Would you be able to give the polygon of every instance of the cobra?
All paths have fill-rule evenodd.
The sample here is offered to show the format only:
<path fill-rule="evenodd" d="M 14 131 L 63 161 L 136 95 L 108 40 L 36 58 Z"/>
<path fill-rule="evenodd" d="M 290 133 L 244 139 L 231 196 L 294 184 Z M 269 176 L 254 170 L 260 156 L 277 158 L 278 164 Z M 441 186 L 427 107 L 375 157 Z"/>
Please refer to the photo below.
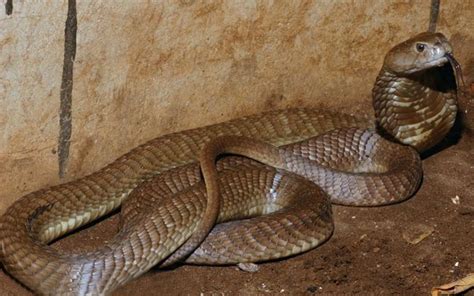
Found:
<path fill-rule="evenodd" d="M 314 109 L 291 109 L 274 111 L 159 137 L 136 148 L 95 173 L 78 180 L 28 194 L 14 203 L 0 219 L 0 258 L 5 270 L 35 293 L 46 295 L 58 294 L 73 295 L 106 294 L 157 265 L 168 265 L 182 260 L 194 264 L 232 264 L 242 262 L 255 262 L 290 256 L 312 249 L 329 238 L 333 230 L 330 203 L 353 205 L 375 205 L 399 202 L 413 195 L 419 185 L 422 175 L 419 152 L 427 151 L 442 140 L 453 125 L 456 117 L 456 87 L 446 87 L 453 79 L 439 74 L 455 62 L 449 42 L 441 33 L 422 33 L 396 46 L 388 52 L 372 91 L 376 120 Z M 121 207 L 122 227 L 114 239 L 95 251 L 70 254 L 54 249 L 48 243 Z M 255 160 L 237 156 L 225 157 L 215 162 L 217 156 L 226 153 L 245 155 Z M 385 140 L 376 130 L 393 141 Z"/>

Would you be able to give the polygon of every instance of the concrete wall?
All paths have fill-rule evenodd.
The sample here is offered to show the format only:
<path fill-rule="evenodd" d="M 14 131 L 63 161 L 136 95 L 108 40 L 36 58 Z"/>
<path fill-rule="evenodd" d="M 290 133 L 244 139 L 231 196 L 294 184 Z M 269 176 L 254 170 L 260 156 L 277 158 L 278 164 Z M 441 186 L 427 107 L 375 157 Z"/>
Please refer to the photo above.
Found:
<path fill-rule="evenodd" d="M 371 88 L 386 51 L 395 44 L 428 28 L 429 1 L 378 1 L 269 1 L 238 0 L 220 1 L 78 1 L 77 6 L 77 53 L 74 65 L 72 100 L 72 134 L 68 170 L 65 179 L 58 178 L 58 160 L 59 108 L 64 49 L 64 34 L 68 3 L 59 1 L 12 1 L 13 9 L 9 15 L 0 5 L 0 181 L 0 213 L 17 198 L 30 191 L 76 178 L 96 170 L 140 143 L 164 133 L 195 127 L 265 110 L 302 105 L 344 109 L 348 111 L 369 110 Z M 449 0 L 442 3 L 438 30 L 446 34 L 452 41 L 469 83 L 474 77 L 474 0 Z"/>

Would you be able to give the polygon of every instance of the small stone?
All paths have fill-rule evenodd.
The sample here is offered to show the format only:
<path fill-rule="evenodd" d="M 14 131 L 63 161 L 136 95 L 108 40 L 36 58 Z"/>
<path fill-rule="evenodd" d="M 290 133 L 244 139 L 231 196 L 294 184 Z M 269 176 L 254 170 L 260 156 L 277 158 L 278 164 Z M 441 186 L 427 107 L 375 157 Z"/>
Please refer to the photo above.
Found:
<path fill-rule="evenodd" d="M 403 232 L 402 236 L 404 240 L 411 244 L 416 245 L 430 235 L 434 230 L 433 226 L 421 224 L 417 224 L 409 227 Z"/>
<path fill-rule="evenodd" d="M 451 198 L 451 201 L 454 203 L 452 204 L 459 205 L 460 203 L 460 198 L 457 194 L 454 198 Z"/>
<path fill-rule="evenodd" d="M 253 263 L 240 263 L 236 266 L 241 270 L 247 272 L 253 273 L 259 271 L 259 266 L 257 264 Z"/>

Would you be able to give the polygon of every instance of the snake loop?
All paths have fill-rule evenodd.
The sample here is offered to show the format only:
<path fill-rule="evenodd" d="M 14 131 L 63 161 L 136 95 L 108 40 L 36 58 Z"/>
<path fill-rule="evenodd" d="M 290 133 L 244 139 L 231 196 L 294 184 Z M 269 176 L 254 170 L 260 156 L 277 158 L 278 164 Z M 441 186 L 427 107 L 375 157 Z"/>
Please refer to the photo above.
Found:
<path fill-rule="evenodd" d="M 420 183 L 422 175 L 420 158 L 417 153 L 430 148 L 440 141 L 453 125 L 456 113 L 456 88 L 445 88 L 446 75 L 438 73 L 454 61 L 451 45 L 441 33 L 422 33 L 396 46 L 388 52 L 373 89 L 373 103 L 377 124 L 370 119 L 321 110 L 305 109 L 278 110 L 159 137 L 136 148 L 100 170 L 81 179 L 28 194 L 14 203 L 0 219 L 0 261 L 10 274 L 36 293 L 46 295 L 74 295 L 107 294 L 156 265 L 169 265 L 181 260 L 194 264 L 229 264 L 267 260 L 290 256 L 312 249 L 328 239 L 334 229 L 330 202 L 347 205 L 370 206 L 399 202 L 413 195 Z M 110 212 L 121 207 L 121 228 L 113 240 L 95 251 L 69 254 L 53 248 L 48 243 Z M 227 153 L 241 154 L 255 160 L 239 156 L 215 157 Z M 379 135 L 377 129 L 397 143 L 389 142 Z M 198 160 L 200 159 L 205 182 L 203 182 Z"/>

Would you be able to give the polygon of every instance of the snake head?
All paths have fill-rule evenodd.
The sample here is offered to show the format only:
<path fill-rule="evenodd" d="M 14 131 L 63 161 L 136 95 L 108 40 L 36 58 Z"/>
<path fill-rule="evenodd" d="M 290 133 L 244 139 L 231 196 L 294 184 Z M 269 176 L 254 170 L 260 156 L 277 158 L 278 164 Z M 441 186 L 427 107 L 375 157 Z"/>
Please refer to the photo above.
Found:
<path fill-rule="evenodd" d="M 386 70 L 399 75 L 408 75 L 420 71 L 426 70 L 436 66 L 441 66 L 449 62 L 452 57 L 452 47 L 445 36 L 441 33 L 423 32 L 399 44 L 391 49 L 387 54 L 384 61 L 384 68 Z"/>

